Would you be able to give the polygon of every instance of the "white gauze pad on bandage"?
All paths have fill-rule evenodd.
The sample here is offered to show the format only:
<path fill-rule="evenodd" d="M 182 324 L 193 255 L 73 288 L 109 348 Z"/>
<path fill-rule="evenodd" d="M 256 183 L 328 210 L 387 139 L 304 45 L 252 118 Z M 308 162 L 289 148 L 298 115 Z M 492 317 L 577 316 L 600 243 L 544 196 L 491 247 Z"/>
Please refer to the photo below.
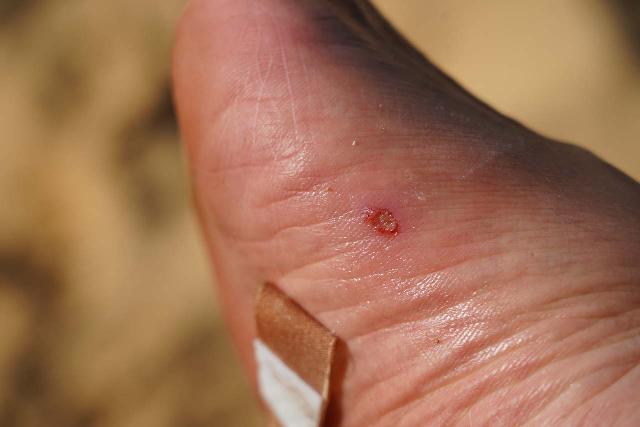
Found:
<path fill-rule="evenodd" d="M 258 382 L 260 394 L 282 427 L 314 427 L 318 426 L 323 406 L 323 397 L 291 369 L 259 339 L 254 339 L 254 345 L 255 355 L 258 368 Z"/>

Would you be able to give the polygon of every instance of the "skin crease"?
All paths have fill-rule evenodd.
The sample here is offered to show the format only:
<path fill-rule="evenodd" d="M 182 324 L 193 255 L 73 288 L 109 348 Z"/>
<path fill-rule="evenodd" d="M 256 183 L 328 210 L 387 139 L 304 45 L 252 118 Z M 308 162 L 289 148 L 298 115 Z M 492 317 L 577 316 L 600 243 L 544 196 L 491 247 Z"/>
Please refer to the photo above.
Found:
<path fill-rule="evenodd" d="M 251 342 L 254 336 L 253 293 L 261 282 L 271 280 L 338 336 L 344 344 L 344 370 L 332 397 L 328 424 L 346 426 L 497 425 L 640 425 L 640 332 L 640 190 L 638 184 L 585 151 L 544 138 L 501 115 L 475 99 L 406 45 L 365 2 L 268 0 L 196 0 L 188 6 L 177 33 L 174 63 L 174 84 L 180 123 L 190 162 L 194 193 L 230 330 L 249 374 L 256 381 Z M 381 235 L 361 214 L 370 207 L 391 211 L 400 231 L 395 236 Z"/>

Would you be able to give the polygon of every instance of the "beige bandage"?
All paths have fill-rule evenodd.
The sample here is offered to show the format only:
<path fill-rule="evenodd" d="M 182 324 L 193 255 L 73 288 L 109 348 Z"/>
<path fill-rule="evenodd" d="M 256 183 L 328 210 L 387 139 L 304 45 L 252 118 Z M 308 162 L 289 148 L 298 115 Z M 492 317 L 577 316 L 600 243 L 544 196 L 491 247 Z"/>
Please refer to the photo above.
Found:
<path fill-rule="evenodd" d="M 331 368 L 336 341 L 335 336 L 315 319 L 274 285 L 267 283 L 260 288 L 257 296 L 255 313 L 256 317 L 257 337 L 254 342 L 259 391 L 262 398 L 281 427 L 318 427 L 322 425 L 328 402 Z"/>

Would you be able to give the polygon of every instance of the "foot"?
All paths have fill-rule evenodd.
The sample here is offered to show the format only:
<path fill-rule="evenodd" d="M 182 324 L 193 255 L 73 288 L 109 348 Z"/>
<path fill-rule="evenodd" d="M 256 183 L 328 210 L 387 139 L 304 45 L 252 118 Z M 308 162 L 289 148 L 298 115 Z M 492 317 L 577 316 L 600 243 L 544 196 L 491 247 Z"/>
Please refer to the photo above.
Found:
<path fill-rule="evenodd" d="M 343 426 L 414 426 L 447 424 L 532 425 L 565 423 L 640 424 L 640 212 L 640 187 L 630 179 L 581 149 L 545 139 L 480 103 L 413 50 L 366 3 L 355 0 L 195 0 L 188 6 L 178 33 L 175 57 L 175 88 L 181 126 L 189 155 L 194 191 L 230 328 L 248 371 L 254 373 L 251 341 L 254 336 L 252 306 L 255 287 L 267 280 L 273 281 L 346 343 L 348 361 L 340 392 L 334 395 L 330 423 Z"/>

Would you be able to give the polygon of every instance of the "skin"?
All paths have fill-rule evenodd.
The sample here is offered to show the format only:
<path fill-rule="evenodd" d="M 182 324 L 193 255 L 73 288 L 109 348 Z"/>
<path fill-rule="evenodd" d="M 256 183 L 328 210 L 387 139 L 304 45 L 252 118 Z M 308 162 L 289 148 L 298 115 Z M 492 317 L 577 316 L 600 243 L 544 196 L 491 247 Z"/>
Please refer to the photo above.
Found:
<path fill-rule="evenodd" d="M 345 345 L 340 383 L 333 392 L 328 424 L 344 426 L 501 425 L 640 425 L 640 185 L 584 150 L 544 138 L 476 100 L 404 42 L 367 3 L 354 1 L 232 0 L 195 0 L 187 7 L 178 30 L 174 61 L 175 96 L 189 159 L 194 193 L 229 326 L 247 372 L 256 379 L 251 344 L 254 334 L 252 307 L 254 288 L 266 280 L 273 281 L 339 337 Z M 367 212 L 388 209 L 397 223 L 397 233 L 381 233 L 367 221 Z"/>

